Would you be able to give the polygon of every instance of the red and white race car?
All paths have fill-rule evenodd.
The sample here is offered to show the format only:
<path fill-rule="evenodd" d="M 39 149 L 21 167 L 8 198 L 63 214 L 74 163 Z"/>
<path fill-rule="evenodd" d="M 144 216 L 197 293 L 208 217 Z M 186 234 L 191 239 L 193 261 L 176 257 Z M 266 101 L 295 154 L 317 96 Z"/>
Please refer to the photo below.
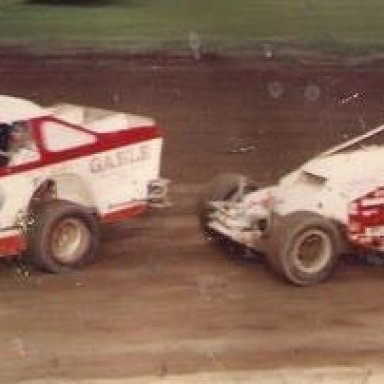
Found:
<path fill-rule="evenodd" d="M 67 104 L 60 104 L 45 108 L 26 100 L 7 96 L 0 96 L 0 256 L 17 255 L 26 252 L 34 263 L 45 270 L 56 272 L 82 266 L 95 258 L 99 241 L 99 223 L 115 222 L 144 212 L 149 206 L 167 206 L 167 181 L 159 178 L 159 174 L 163 132 L 152 119 L 125 113 Z"/>
<path fill-rule="evenodd" d="M 247 177 L 234 174 L 219 175 L 208 186 L 201 203 L 200 217 L 203 230 L 213 240 L 229 239 L 265 254 L 270 266 L 293 283 L 299 285 L 310 285 L 325 280 L 334 268 L 339 255 L 356 249 L 382 254 L 384 250 L 384 126 L 380 126 L 363 135 L 348 141 L 312 159 L 296 170 L 281 179 L 276 185 L 260 189 Z"/>

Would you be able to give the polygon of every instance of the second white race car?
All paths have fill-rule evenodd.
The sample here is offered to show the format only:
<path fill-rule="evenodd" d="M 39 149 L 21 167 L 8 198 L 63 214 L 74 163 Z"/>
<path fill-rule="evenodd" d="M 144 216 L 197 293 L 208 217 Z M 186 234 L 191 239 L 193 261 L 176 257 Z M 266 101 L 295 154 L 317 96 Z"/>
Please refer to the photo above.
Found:
<path fill-rule="evenodd" d="M 217 176 L 206 189 L 200 208 L 200 222 L 205 233 L 212 239 L 219 240 L 228 239 L 264 254 L 270 266 L 277 272 L 296 285 L 312 285 L 325 280 L 332 272 L 340 255 L 355 249 L 382 254 L 384 249 L 384 126 L 380 126 L 360 136 L 339 145 L 307 162 L 296 170 L 281 178 L 275 185 L 260 189 L 248 177 L 235 174 L 225 174 Z"/>

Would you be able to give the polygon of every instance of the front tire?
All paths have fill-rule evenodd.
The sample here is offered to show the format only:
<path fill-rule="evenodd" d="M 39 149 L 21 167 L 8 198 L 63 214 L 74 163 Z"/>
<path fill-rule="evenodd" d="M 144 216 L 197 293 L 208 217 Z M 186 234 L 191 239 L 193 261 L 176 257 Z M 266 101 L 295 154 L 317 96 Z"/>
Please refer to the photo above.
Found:
<path fill-rule="evenodd" d="M 267 254 L 267 259 L 272 268 L 279 274 L 282 275 L 292 283 L 301 286 L 307 286 L 319 283 L 327 279 L 333 271 L 343 248 L 342 240 L 339 230 L 334 223 L 318 215 L 308 212 L 296 212 L 280 219 L 278 223 L 275 223 L 271 233 L 269 252 Z"/>
<path fill-rule="evenodd" d="M 96 219 L 92 213 L 80 206 L 70 202 L 61 200 L 53 200 L 38 206 L 34 210 L 34 221 L 29 230 L 27 236 L 29 256 L 34 264 L 38 267 L 46 271 L 54 273 L 58 273 L 72 269 L 80 268 L 90 263 L 95 259 L 99 243 L 99 226 Z"/>
<path fill-rule="evenodd" d="M 205 235 L 210 239 L 215 240 L 221 238 L 211 230 L 208 226 L 210 219 L 210 215 L 214 212 L 214 208 L 209 203 L 213 201 L 232 201 L 237 199 L 239 193 L 246 193 L 252 191 L 257 190 L 256 184 L 245 176 L 233 173 L 225 173 L 214 177 L 204 190 L 198 206 L 200 227 Z"/>

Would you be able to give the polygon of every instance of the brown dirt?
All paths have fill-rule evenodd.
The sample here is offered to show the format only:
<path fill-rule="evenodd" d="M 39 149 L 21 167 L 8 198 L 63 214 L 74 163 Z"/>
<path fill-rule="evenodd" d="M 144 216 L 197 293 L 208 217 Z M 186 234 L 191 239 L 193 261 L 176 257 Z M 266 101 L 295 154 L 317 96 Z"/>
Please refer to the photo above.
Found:
<path fill-rule="evenodd" d="M 195 204 L 204 181 L 221 171 L 241 172 L 251 175 L 262 184 L 268 184 L 309 157 L 335 143 L 383 121 L 384 69 L 379 67 L 340 67 L 333 65 L 262 62 L 249 58 L 216 59 L 194 62 L 184 58 L 172 59 L 151 58 L 135 59 L 97 56 L 86 58 L 1 56 L 0 61 L 0 85 L 2 93 L 30 98 L 42 103 L 62 101 L 93 105 L 155 116 L 167 132 L 163 173 L 174 181 L 173 207 L 165 211 L 152 213 L 133 221 L 105 228 L 100 260 L 87 270 L 56 276 L 33 271 L 27 277 L 15 264 L 3 263 L 0 268 L 0 382 L 9 383 L 24 379 L 52 377 L 71 378 L 103 378 L 152 375 L 162 377 L 172 373 L 300 366 L 347 365 L 384 362 L 384 322 L 383 317 L 384 269 L 342 262 L 333 278 L 325 284 L 307 289 L 292 287 L 274 276 L 262 262 L 229 255 L 208 245 L 199 233 L 195 212 Z M 276 100 L 268 95 L 267 83 L 277 80 L 285 84 L 284 95 Z M 306 100 L 304 92 L 306 84 L 318 84 L 322 95 L 315 101 Z"/>

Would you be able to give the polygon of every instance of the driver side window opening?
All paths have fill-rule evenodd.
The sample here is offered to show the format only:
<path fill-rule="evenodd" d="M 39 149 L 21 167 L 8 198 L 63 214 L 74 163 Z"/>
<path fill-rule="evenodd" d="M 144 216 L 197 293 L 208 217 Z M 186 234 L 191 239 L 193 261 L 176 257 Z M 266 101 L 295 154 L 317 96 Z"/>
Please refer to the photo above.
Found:
<path fill-rule="evenodd" d="M 3 167 L 7 165 L 9 160 L 8 152 L 9 146 L 11 125 L 6 124 L 1 122 L 0 127 L 0 167 Z"/>
<path fill-rule="evenodd" d="M 30 128 L 26 122 L 17 121 L 11 124 L 0 123 L 0 167 L 9 166 L 14 166 L 26 164 L 38 160 L 40 157 L 37 147 L 32 137 Z"/>

